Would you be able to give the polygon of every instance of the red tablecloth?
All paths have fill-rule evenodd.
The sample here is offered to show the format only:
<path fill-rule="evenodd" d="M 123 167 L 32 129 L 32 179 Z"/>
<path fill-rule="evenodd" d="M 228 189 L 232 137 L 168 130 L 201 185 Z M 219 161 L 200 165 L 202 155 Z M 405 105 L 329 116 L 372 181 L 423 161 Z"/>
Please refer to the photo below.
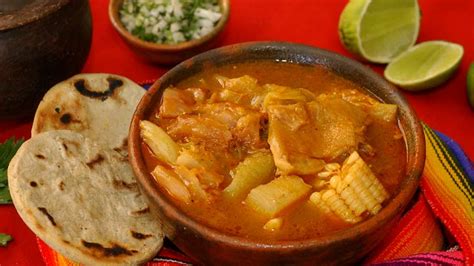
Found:
<path fill-rule="evenodd" d="M 474 0 L 419 0 L 423 16 L 421 26 L 419 41 L 443 39 L 464 45 L 465 53 L 460 68 L 448 83 L 432 91 L 420 93 L 404 93 L 408 100 L 413 106 L 421 119 L 433 128 L 441 131 L 453 138 L 463 147 L 470 158 L 474 158 L 474 113 L 467 104 L 465 79 L 469 63 L 474 61 L 474 30 L 472 16 L 474 12 Z M 259 40 L 277 40 L 303 43 L 334 51 L 350 57 L 351 55 L 340 44 L 337 33 L 337 27 L 339 15 L 347 0 L 233 0 L 231 4 L 231 14 L 228 26 L 222 36 L 220 45 Z M 126 76 L 138 82 L 155 79 L 164 73 L 168 68 L 150 65 L 142 61 L 130 51 L 112 27 L 108 19 L 107 10 L 108 0 L 91 0 L 94 30 L 92 48 L 83 72 L 103 72 L 114 73 Z M 0 248 L 0 265 L 42 265 L 42 260 L 37 247 L 34 235 L 24 224 L 18 216 L 13 206 L 0 206 L 0 231 L 12 235 L 15 239 L 5 248 Z M 24 121 L 0 121 L 0 142 L 13 135 L 29 138 L 31 120 Z M 371 65 L 380 74 L 384 67 Z"/>

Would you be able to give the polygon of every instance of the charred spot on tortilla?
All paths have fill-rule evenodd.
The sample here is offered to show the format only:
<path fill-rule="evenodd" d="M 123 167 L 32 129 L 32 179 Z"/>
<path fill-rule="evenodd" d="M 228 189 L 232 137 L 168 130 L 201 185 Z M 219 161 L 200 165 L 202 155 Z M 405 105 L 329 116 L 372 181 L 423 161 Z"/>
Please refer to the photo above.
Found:
<path fill-rule="evenodd" d="M 53 110 L 55 110 L 55 112 L 59 114 L 61 110 L 59 107 L 57 107 Z"/>
<path fill-rule="evenodd" d="M 82 122 L 80 120 L 74 119 L 72 115 L 68 113 L 65 113 L 59 118 L 60 122 L 64 125 L 68 125 L 72 123 L 77 123 L 81 124 Z"/>
<path fill-rule="evenodd" d="M 76 150 L 79 149 L 80 144 L 76 142 L 63 139 L 61 140 L 61 144 L 64 149 L 64 151 L 69 152 L 72 147 L 72 150 L 76 149 Z M 72 152 L 74 151 L 70 151 Z"/>
<path fill-rule="evenodd" d="M 114 150 L 116 153 L 114 157 L 121 161 L 126 162 L 128 162 L 128 152 L 127 150 L 123 148 L 116 147 L 111 150 Z"/>
<path fill-rule="evenodd" d="M 36 222 L 34 223 L 36 228 L 39 230 L 44 231 L 44 227 L 40 224 Z"/>
<path fill-rule="evenodd" d="M 134 214 L 138 214 L 137 215 L 141 214 L 145 214 L 150 212 L 150 208 L 148 207 L 146 207 L 146 208 L 131 212 Z"/>
<path fill-rule="evenodd" d="M 35 157 L 39 159 L 45 159 L 45 156 L 41 154 L 35 154 Z"/>
<path fill-rule="evenodd" d="M 144 234 L 137 232 L 136 232 L 132 230 L 131 233 L 133 237 L 140 240 L 145 239 L 151 237 L 153 236 L 149 234 Z"/>
<path fill-rule="evenodd" d="M 94 168 L 96 164 L 99 164 L 105 160 L 105 159 L 101 154 L 97 154 L 97 156 L 93 159 L 85 164 L 87 165 L 87 166 L 92 169 Z"/>
<path fill-rule="evenodd" d="M 120 158 L 119 159 L 123 161 L 128 161 L 128 139 L 127 137 L 122 140 L 122 144 L 118 147 L 113 148 L 113 150 L 120 154 Z"/>
<path fill-rule="evenodd" d="M 91 91 L 88 87 L 87 89 L 86 83 L 84 79 L 80 79 L 74 82 L 74 85 L 77 91 L 84 96 L 101 100 L 101 101 L 105 101 L 109 96 L 113 95 L 113 94 L 115 90 L 123 85 L 123 81 L 112 77 L 108 77 L 107 79 L 109 87 L 107 90 L 101 92 L 93 91 Z"/>
<path fill-rule="evenodd" d="M 31 181 L 30 184 L 31 187 L 37 187 L 38 184 L 34 181 Z"/>
<path fill-rule="evenodd" d="M 113 186 L 117 189 L 129 189 L 131 190 L 137 188 L 137 183 L 133 182 L 134 183 L 128 183 L 122 180 L 113 179 Z"/>
<path fill-rule="evenodd" d="M 46 216 L 53 226 L 56 226 L 56 223 L 54 219 L 49 213 L 46 208 L 42 207 L 38 207 L 38 210 L 41 212 Z"/>
<path fill-rule="evenodd" d="M 98 243 L 90 242 L 83 240 L 81 240 L 83 246 L 87 248 L 92 250 L 96 250 L 96 252 L 100 252 L 103 256 L 108 257 L 115 257 L 123 255 L 128 255 L 130 256 L 139 251 L 133 250 L 129 250 L 117 244 L 113 243 L 112 242 L 112 247 L 105 247 Z"/>
<path fill-rule="evenodd" d="M 114 90 L 119 87 L 123 85 L 123 81 L 122 80 L 111 77 L 107 78 L 107 80 L 109 84 L 109 90 L 113 91 Z"/>
<path fill-rule="evenodd" d="M 60 117 L 60 119 L 61 123 L 65 124 L 69 124 L 71 122 L 72 118 L 70 114 L 68 113 L 64 114 Z"/>
<path fill-rule="evenodd" d="M 63 181 L 61 181 L 58 185 L 58 186 L 61 191 L 64 191 L 64 187 L 65 185 Z"/>
<path fill-rule="evenodd" d="M 127 149 L 128 145 L 128 138 L 124 138 L 122 142 L 122 147 L 123 149 Z"/>

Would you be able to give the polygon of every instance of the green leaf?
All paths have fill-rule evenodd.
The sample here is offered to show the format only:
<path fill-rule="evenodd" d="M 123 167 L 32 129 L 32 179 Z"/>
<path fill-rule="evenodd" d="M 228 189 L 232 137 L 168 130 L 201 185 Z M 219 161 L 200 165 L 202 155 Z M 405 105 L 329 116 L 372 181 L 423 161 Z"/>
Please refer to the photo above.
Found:
<path fill-rule="evenodd" d="M 4 142 L 3 144 L 0 144 L 0 204 L 8 204 L 12 202 L 11 196 L 9 192 L 8 186 L 7 169 L 10 162 L 13 157 L 17 151 L 24 141 L 23 139 L 16 140 L 12 137 Z"/>
<path fill-rule="evenodd" d="M 0 168 L 0 188 L 2 187 L 6 187 L 6 183 L 8 182 L 6 171 L 5 169 Z"/>
<path fill-rule="evenodd" d="M 8 186 L 7 174 L 6 170 L 0 168 L 0 204 L 10 204 L 12 201 Z"/>
<path fill-rule="evenodd" d="M 6 234 L 0 233 L 0 246 L 4 247 L 6 246 L 8 242 L 12 240 L 12 237 L 11 236 Z"/>
<path fill-rule="evenodd" d="M 7 186 L 0 188 L 0 204 L 10 204 L 12 203 L 12 199 Z"/>
<path fill-rule="evenodd" d="M 19 148 L 23 143 L 24 142 L 23 138 L 20 139 L 16 141 L 14 137 L 7 139 L 3 144 L 0 144 L 0 168 L 3 169 L 7 169 L 10 161 L 16 153 Z"/>

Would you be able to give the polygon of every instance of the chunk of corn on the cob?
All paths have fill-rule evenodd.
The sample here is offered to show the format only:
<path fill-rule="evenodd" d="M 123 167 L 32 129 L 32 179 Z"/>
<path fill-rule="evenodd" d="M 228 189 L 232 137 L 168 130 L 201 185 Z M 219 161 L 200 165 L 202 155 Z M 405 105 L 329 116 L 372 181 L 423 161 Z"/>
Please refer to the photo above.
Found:
<path fill-rule="evenodd" d="M 346 160 L 342 166 L 340 173 L 331 177 L 329 181 L 329 188 L 319 192 L 315 192 L 310 196 L 310 201 L 317 205 L 323 210 L 329 209 L 339 217 L 344 220 L 351 223 L 356 223 L 362 220 L 362 216 L 365 212 L 373 215 L 377 214 L 382 208 L 381 204 L 390 196 L 383 186 L 357 152 L 353 152 Z"/>

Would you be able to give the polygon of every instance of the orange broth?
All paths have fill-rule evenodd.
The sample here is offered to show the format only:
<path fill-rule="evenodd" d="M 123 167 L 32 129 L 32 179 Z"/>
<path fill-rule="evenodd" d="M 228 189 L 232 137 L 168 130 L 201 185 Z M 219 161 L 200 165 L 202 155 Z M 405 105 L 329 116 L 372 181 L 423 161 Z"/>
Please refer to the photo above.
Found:
<path fill-rule="evenodd" d="M 268 231 L 261 228 L 269 219 L 251 209 L 242 202 L 233 200 L 217 195 L 213 201 L 209 203 L 198 202 L 194 201 L 188 204 L 172 199 L 183 211 L 196 220 L 218 230 L 231 235 L 265 241 L 278 241 L 307 239 L 331 234 L 336 231 L 350 227 L 352 224 L 346 222 L 334 215 L 324 213 L 307 200 L 291 209 L 285 217 L 282 227 L 275 231 Z M 214 68 L 204 71 L 175 85 L 178 89 L 205 87 L 211 91 L 218 91 L 220 86 L 213 76 L 217 74 L 231 78 L 249 75 L 257 79 L 259 84 L 266 84 L 270 83 L 297 88 L 305 88 L 317 95 L 345 89 L 364 91 L 359 86 L 329 71 L 323 67 L 313 67 L 282 63 L 270 62 L 259 62 L 257 63 L 245 63 Z M 396 193 L 400 183 L 405 176 L 406 158 L 405 143 L 399 128 L 396 124 L 389 124 L 375 121 L 366 128 L 367 142 L 376 150 L 376 156 L 368 157 L 361 156 L 381 182 L 391 197 Z M 142 148 L 147 166 L 150 172 L 160 163 L 151 153 L 144 143 Z M 160 112 L 158 105 L 156 110 L 148 119 L 165 129 L 169 121 L 157 119 L 154 115 Z M 227 174 L 221 187 L 222 189 L 230 183 L 231 177 Z"/>

